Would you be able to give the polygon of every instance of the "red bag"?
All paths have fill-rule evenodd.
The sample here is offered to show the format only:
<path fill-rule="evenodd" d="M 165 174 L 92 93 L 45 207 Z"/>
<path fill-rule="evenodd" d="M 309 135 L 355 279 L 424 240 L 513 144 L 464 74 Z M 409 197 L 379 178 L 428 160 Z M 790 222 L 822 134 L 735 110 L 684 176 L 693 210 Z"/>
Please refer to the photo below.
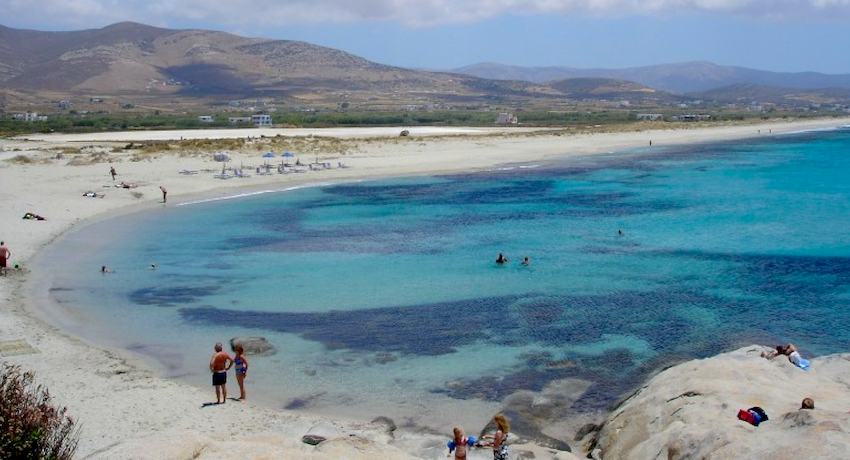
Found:
<path fill-rule="evenodd" d="M 739 410 L 737 416 L 740 420 L 753 424 L 755 420 L 754 421 L 754 416 L 750 411 L 746 410 Z"/>

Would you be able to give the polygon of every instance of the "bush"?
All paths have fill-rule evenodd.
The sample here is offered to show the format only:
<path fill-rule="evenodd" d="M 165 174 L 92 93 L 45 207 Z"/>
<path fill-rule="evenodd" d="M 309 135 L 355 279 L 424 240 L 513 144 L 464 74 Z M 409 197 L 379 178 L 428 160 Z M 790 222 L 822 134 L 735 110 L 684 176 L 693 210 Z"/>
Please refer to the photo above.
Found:
<path fill-rule="evenodd" d="M 34 383 L 34 375 L 30 372 L 22 372 L 19 367 L 3 364 L 0 370 L 0 433 L 0 460 L 13 459 L 39 459 L 62 460 L 71 459 L 77 447 L 79 436 L 79 432 L 65 407 L 58 408 L 53 406 L 47 389 Z"/>
<path fill-rule="evenodd" d="M 9 161 L 13 163 L 22 164 L 29 164 L 33 163 L 33 160 L 29 157 L 25 155 L 16 155 L 16 156 L 7 161 Z"/>

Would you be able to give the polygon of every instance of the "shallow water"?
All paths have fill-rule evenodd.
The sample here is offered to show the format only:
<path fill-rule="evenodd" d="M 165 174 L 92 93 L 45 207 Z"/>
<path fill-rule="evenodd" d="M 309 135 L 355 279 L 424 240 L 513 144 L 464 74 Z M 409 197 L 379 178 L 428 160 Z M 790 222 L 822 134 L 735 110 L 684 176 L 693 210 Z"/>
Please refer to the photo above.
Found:
<path fill-rule="evenodd" d="M 850 215 L 850 129 L 761 138 L 743 142 L 652 149 L 569 160 L 536 168 L 504 168 L 484 173 L 332 185 L 216 202 L 193 203 L 119 218 L 74 231 L 48 250 L 42 263 L 50 278 L 51 296 L 76 317 L 76 332 L 150 356 L 163 366 L 167 375 L 208 386 L 207 364 L 213 343 L 244 335 L 267 337 L 280 351 L 272 357 L 252 357 L 249 381 L 252 398 L 282 407 L 367 419 L 386 414 L 406 423 L 440 428 L 457 421 L 482 425 L 510 394 L 523 390 L 538 391 L 558 380 L 586 381 L 588 390 L 566 408 L 574 412 L 599 411 L 658 369 L 681 360 L 708 356 L 742 344 L 793 341 L 808 357 L 849 349 Z M 500 251 L 510 259 L 505 267 L 492 263 Z M 113 274 L 101 276 L 99 266 L 111 266 Z M 532 260 L 528 268 L 518 264 L 524 255 Z"/>

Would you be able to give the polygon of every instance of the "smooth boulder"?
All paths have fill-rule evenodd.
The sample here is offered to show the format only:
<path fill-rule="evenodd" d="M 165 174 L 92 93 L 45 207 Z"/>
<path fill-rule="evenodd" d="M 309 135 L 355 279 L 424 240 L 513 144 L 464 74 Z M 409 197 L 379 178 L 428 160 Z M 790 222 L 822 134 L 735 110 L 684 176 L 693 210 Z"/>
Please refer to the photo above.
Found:
<path fill-rule="evenodd" d="M 237 345 L 242 346 L 245 354 L 249 355 L 268 356 L 273 355 L 277 352 L 276 348 L 263 337 L 235 337 L 230 340 L 231 349 L 234 349 Z"/>

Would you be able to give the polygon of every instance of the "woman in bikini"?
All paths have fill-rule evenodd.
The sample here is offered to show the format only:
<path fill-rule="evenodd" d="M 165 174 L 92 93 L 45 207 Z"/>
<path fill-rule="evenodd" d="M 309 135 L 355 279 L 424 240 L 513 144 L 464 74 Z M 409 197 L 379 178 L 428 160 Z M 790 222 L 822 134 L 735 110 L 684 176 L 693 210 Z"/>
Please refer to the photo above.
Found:
<path fill-rule="evenodd" d="M 496 414 L 493 419 L 497 429 L 493 436 L 484 436 L 489 440 L 485 444 L 492 446 L 494 455 L 494 460 L 508 460 L 508 454 L 507 445 L 509 426 L 504 414 Z"/>
<path fill-rule="evenodd" d="M 244 381 L 248 368 L 248 362 L 244 355 L 244 349 L 240 344 L 234 347 L 235 354 L 234 361 L 236 378 L 240 389 L 240 396 L 239 400 L 246 401 L 246 395 L 244 387 Z"/>

